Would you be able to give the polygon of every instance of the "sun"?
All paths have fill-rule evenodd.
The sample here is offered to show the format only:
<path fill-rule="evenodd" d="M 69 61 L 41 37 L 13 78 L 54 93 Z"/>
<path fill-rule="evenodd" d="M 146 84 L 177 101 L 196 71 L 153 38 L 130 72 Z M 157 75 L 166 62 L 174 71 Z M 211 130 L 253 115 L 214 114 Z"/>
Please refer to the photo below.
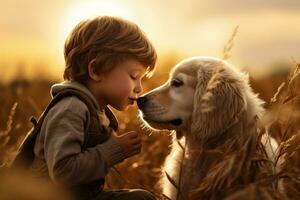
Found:
<path fill-rule="evenodd" d="M 63 17 L 61 25 L 61 29 L 60 34 L 63 41 L 74 27 L 82 20 L 98 16 L 104 15 L 117 16 L 133 21 L 135 21 L 136 18 L 133 11 L 128 8 L 129 7 L 123 4 L 118 1 L 114 0 L 106 1 L 108 0 L 88 0 L 82 1 L 76 0 L 78 1 L 72 1 L 72 3 L 66 11 L 65 13 L 65 17 Z"/>

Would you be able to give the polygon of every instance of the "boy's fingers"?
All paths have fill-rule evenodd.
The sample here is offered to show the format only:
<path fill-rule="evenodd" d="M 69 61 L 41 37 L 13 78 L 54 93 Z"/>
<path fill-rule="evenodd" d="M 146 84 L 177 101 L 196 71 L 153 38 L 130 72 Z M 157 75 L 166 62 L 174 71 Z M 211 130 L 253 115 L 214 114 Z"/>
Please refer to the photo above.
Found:
<path fill-rule="evenodd" d="M 134 131 L 129 131 L 131 132 L 127 132 L 127 134 L 130 138 L 134 138 L 139 137 L 138 133 Z"/>
<path fill-rule="evenodd" d="M 129 154 L 129 158 L 130 157 L 140 153 L 140 151 L 139 151 L 135 150 L 137 151 L 133 151 Z"/>
<path fill-rule="evenodd" d="M 115 131 L 112 131 L 111 134 L 112 137 L 115 138 L 119 137 Z"/>
<path fill-rule="evenodd" d="M 136 149 L 134 152 L 134 154 L 139 154 L 141 151 L 141 149 Z"/>
<path fill-rule="evenodd" d="M 135 138 L 130 138 L 131 141 L 137 142 L 141 142 L 141 138 L 139 137 L 133 137 Z"/>
<path fill-rule="evenodd" d="M 134 150 L 141 151 L 141 147 L 143 146 L 139 145 L 138 145 L 134 148 L 136 149 Z"/>
<path fill-rule="evenodd" d="M 137 147 L 133 149 L 130 154 L 131 154 L 131 156 L 138 154 L 141 152 L 141 147 Z"/>
<path fill-rule="evenodd" d="M 130 143 L 133 147 L 134 146 L 141 145 L 141 141 L 137 139 L 133 140 L 131 140 Z"/>
<path fill-rule="evenodd" d="M 142 147 L 141 143 L 138 143 L 133 145 L 133 149 L 136 150 L 143 148 Z"/>
<path fill-rule="evenodd" d="M 121 133 L 120 137 L 127 138 L 131 138 L 131 136 L 132 138 L 131 133 L 127 132 L 122 134 Z"/>

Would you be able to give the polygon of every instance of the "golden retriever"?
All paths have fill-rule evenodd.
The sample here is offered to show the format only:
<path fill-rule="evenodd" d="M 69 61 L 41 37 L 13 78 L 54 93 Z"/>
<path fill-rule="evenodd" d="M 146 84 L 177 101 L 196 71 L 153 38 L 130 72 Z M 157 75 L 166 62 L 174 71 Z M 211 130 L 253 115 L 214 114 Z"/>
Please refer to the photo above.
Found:
<path fill-rule="evenodd" d="M 171 152 L 166 159 L 164 166 L 164 173 L 161 181 L 164 194 L 171 199 L 220 199 L 233 192 L 232 188 L 243 183 L 250 183 L 253 175 L 249 174 L 253 167 L 247 161 L 256 162 L 248 153 L 257 154 L 258 147 L 256 143 L 258 136 L 255 124 L 256 118 L 261 116 L 263 112 L 263 102 L 252 90 L 248 82 L 248 75 L 242 72 L 224 60 L 211 57 L 194 57 L 183 60 L 175 66 L 170 73 L 169 80 L 164 84 L 140 97 L 137 101 L 141 117 L 146 124 L 153 129 L 175 130 Z M 267 149 L 266 157 L 273 152 Z M 263 140 L 267 143 L 268 139 L 264 135 Z"/>

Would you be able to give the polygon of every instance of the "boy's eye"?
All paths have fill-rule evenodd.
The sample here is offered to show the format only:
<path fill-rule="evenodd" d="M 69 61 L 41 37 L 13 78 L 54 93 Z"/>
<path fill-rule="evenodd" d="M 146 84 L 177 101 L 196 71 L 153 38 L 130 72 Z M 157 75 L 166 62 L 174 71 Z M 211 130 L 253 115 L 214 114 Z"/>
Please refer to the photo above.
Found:
<path fill-rule="evenodd" d="M 183 85 L 184 84 L 181 80 L 175 79 L 171 81 L 171 86 L 174 87 L 179 87 Z"/>
<path fill-rule="evenodd" d="M 132 78 L 130 79 L 137 80 L 137 77 L 136 77 L 132 75 L 130 77 Z"/>

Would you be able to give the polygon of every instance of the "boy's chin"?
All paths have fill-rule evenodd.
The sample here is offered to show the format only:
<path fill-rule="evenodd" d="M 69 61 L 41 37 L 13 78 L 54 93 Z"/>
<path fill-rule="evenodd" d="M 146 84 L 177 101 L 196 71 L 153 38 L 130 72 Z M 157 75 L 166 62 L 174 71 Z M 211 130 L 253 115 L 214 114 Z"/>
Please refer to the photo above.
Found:
<path fill-rule="evenodd" d="M 126 111 L 131 107 L 134 105 L 126 104 L 125 105 L 115 106 L 113 106 L 116 110 L 121 111 Z"/>

